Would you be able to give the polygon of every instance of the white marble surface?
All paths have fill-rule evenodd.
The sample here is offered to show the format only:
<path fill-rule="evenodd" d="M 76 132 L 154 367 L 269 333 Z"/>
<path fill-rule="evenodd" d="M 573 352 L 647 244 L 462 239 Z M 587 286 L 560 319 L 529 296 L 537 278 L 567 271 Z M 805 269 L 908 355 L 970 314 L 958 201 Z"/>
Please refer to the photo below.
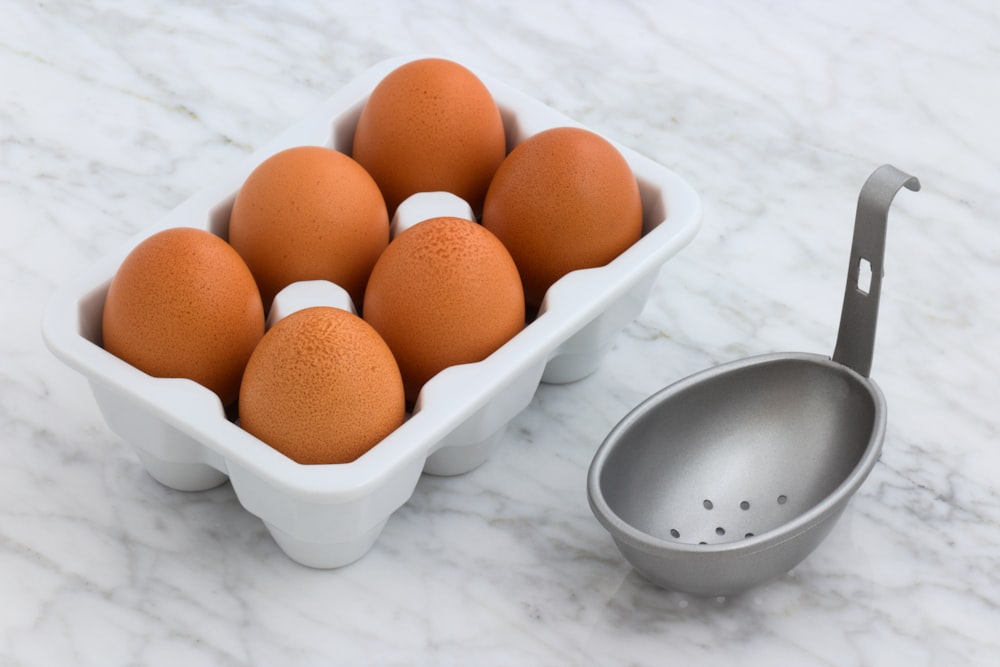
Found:
<path fill-rule="evenodd" d="M 990 0 L 809 3 L 757 2 L 305 3 L 14 2 L 0 3 L 0 280 L 7 309 L 0 335 L 0 665 L 463 664 L 510 665 L 993 665 L 1000 659 L 1000 441 L 998 434 L 1000 207 L 1000 10 Z M 487 465 L 459 478 L 424 478 L 363 561 L 335 572 L 308 570 L 284 557 L 258 520 L 241 508 L 228 485 L 200 494 L 170 491 L 146 475 L 129 447 L 108 431 L 83 379 L 50 356 L 39 335 L 42 308 L 51 290 L 189 196 L 370 65 L 388 56 L 439 53 L 487 72 L 683 174 L 703 195 L 704 225 L 697 239 L 665 267 L 644 314 L 625 331 L 597 374 L 570 386 L 542 386 Z M 858 189 L 872 168 L 888 161 L 922 179 L 922 193 L 901 193 L 892 212 L 874 374 L 888 398 L 889 418 L 883 457 L 830 537 L 794 573 L 740 597 L 702 600 L 654 588 L 631 571 L 588 509 L 584 481 L 588 464 L 602 437 L 642 396 L 708 365 L 764 351 L 832 351 Z"/>

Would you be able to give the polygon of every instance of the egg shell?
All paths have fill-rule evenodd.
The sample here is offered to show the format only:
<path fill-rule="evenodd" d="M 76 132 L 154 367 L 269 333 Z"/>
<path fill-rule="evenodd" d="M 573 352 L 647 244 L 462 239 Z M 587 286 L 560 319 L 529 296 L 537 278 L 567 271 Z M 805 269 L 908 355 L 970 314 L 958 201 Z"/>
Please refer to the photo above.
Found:
<path fill-rule="evenodd" d="M 642 234 L 642 202 L 637 182 L 626 160 L 610 142 L 593 132 L 578 127 L 557 127 L 535 134 L 514 148 L 498 169 L 490 185 L 483 208 L 482 223 L 505 244 L 518 266 L 529 306 L 539 306 L 547 289 L 561 277 L 574 270 L 603 266 L 634 244 Z"/>
<path fill-rule="evenodd" d="M 235 401 L 245 364 L 264 331 L 264 313 L 260 295 L 248 267 L 231 246 L 210 232 L 193 228 L 174 228 L 157 233 L 139 244 L 123 261 L 110 284 L 104 305 L 102 320 L 103 345 L 109 352 L 152 376 L 189 378 L 214 391 L 225 406 Z"/>
<path fill-rule="evenodd" d="M 384 338 L 398 361 L 406 389 L 407 401 L 415 401 L 421 387 L 432 377 L 449 366 L 480 361 L 516 335 L 524 327 L 525 311 L 522 286 L 514 263 L 506 249 L 494 235 L 477 223 L 457 217 L 437 217 L 420 222 L 397 236 L 381 255 L 372 272 L 362 311 L 364 317 Z"/>
<path fill-rule="evenodd" d="M 405 408 L 402 378 L 391 351 L 374 329 L 359 317 L 339 308 L 319 306 L 297 311 L 281 320 L 268 331 L 251 355 L 244 374 L 239 397 L 239 414 L 242 427 L 293 460 L 303 464 L 326 464 L 345 463 L 355 460 L 404 422 Z"/>
<path fill-rule="evenodd" d="M 521 332 L 481 362 L 449 367 L 426 383 L 406 422 L 356 460 L 346 464 L 302 466 L 236 425 L 209 390 L 189 380 L 153 378 L 100 348 L 101 313 L 110 280 L 129 250 L 159 230 L 193 224 L 225 237 L 235 194 L 254 167 L 281 149 L 304 144 L 321 144 L 349 153 L 358 115 L 371 91 L 384 76 L 412 58 L 384 60 L 345 84 L 314 110 L 260 148 L 243 163 L 223 173 L 148 228 L 106 254 L 55 291 L 46 307 L 41 333 L 53 354 L 86 378 L 109 429 L 130 446 L 149 475 L 171 488 L 189 491 L 206 489 L 228 481 L 241 506 L 258 518 L 288 558 L 308 566 L 327 568 L 345 566 L 367 554 L 394 513 L 411 498 L 422 474 L 453 475 L 472 471 L 506 443 L 504 429 L 531 401 L 539 382 L 571 382 L 594 372 L 622 329 L 640 313 L 661 267 L 695 238 L 702 210 L 698 194 L 681 175 L 624 146 L 618 146 L 636 175 L 642 193 L 644 228 L 642 239 L 605 266 L 569 273 L 552 285 L 538 314 Z M 516 146 L 539 131 L 574 123 L 570 118 L 494 78 L 480 74 L 501 108 L 511 146 Z M 276 302 L 294 293 L 295 299 L 277 312 L 303 307 L 298 289 L 276 296 Z"/>
<path fill-rule="evenodd" d="M 389 218 L 378 186 L 364 168 L 344 153 L 322 146 L 297 146 L 279 152 L 263 161 L 245 180 L 234 201 L 228 227 L 229 241 L 245 260 L 257 281 L 266 308 L 279 290 L 295 281 L 321 279 L 331 281 L 345 288 L 356 303 L 360 304 L 371 268 L 389 240 Z"/>
<path fill-rule="evenodd" d="M 506 154 L 505 129 L 499 109 L 489 90 L 475 74 L 460 64 L 441 58 L 425 58 L 406 63 L 385 76 L 373 90 L 362 111 L 355 128 L 352 156 L 371 173 L 384 195 L 390 216 L 404 199 L 418 192 L 448 191 L 464 199 L 479 213 L 491 178 Z"/>

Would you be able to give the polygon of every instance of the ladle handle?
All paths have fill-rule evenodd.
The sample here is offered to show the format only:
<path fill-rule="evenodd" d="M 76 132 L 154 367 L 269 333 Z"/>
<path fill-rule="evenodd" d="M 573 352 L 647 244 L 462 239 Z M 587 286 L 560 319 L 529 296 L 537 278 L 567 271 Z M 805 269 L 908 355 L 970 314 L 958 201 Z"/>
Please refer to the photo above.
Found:
<path fill-rule="evenodd" d="M 902 186 L 917 192 L 920 188 L 919 180 L 890 165 L 883 165 L 873 172 L 862 187 L 859 197 L 847 278 L 840 322 L 833 360 L 851 368 L 864 377 L 868 377 L 871 369 L 876 331 L 886 236 L 888 212 L 893 199 Z M 870 286 L 859 281 L 863 262 L 870 268 Z"/>

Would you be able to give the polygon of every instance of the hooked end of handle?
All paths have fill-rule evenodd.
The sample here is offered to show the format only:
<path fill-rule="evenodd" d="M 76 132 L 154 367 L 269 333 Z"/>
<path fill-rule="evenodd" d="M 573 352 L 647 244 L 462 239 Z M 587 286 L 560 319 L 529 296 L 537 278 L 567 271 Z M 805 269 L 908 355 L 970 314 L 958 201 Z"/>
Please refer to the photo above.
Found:
<path fill-rule="evenodd" d="M 871 174 L 863 186 L 859 197 L 850 260 L 839 329 L 833 360 L 849 367 L 865 377 L 870 375 L 877 321 L 888 212 L 896 193 L 903 187 L 918 192 L 921 186 L 918 179 L 886 163 Z M 870 289 L 859 288 L 858 279 L 862 258 L 869 263 L 872 273 Z"/>

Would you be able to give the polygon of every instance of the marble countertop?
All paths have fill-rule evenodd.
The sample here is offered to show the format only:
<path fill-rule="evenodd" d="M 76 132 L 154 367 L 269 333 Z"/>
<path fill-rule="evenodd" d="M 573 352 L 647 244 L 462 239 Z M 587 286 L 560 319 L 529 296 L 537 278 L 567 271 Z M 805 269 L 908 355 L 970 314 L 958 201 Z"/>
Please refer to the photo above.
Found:
<path fill-rule="evenodd" d="M 0 347 L 0 665 L 462 664 L 495 665 L 988 665 L 1000 655 L 1000 441 L 998 434 L 1000 211 L 1000 12 L 990 2 L 690 3 L 669 2 L 399 3 L 41 3 L 5 2 L 0 23 L 0 278 L 7 307 Z M 667 263 L 641 316 L 623 332 L 596 374 L 568 386 L 542 385 L 487 464 L 461 477 L 422 477 L 411 500 L 393 515 L 372 551 L 350 567 L 322 572 L 297 565 L 283 555 L 258 519 L 242 509 L 229 485 L 188 494 L 162 487 L 145 473 L 130 447 L 108 430 L 83 378 L 51 356 L 39 336 L 42 309 L 52 291 L 161 216 L 379 60 L 416 53 L 448 56 L 498 78 L 683 175 L 703 197 L 703 227 L 693 242 Z M 882 458 L 830 536 L 792 573 L 737 597 L 701 599 L 656 588 L 632 571 L 588 509 L 584 477 L 595 450 L 612 426 L 643 397 L 679 378 L 721 362 L 770 351 L 832 352 L 858 191 L 872 169 L 887 161 L 921 179 L 923 190 L 898 196 L 891 217 L 873 373 L 888 399 L 888 426 Z"/>

